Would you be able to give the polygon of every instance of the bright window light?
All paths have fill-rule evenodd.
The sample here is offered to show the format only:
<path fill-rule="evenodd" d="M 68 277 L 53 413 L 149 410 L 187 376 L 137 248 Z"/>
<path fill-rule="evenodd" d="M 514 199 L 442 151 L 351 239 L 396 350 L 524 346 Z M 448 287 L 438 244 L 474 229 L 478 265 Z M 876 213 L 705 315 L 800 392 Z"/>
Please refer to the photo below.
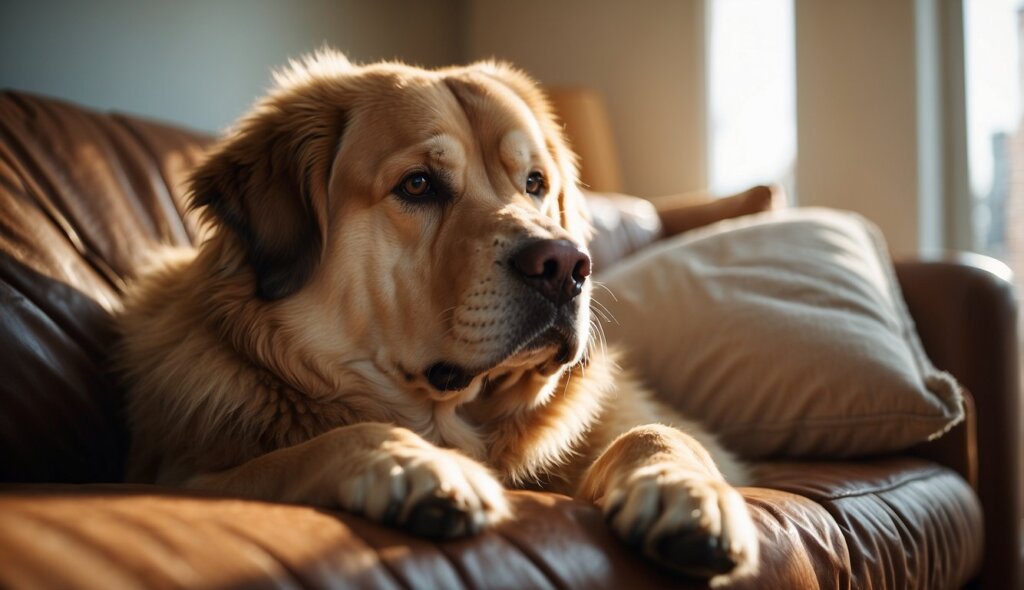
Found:
<path fill-rule="evenodd" d="M 795 77 L 793 0 L 714 0 L 708 3 L 708 35 L 709 188 L 713 194 L 723 195 L 741 190 L 755 184 L 781 183 L 792 197 L 796 155 Z"/>
<path fill-rule="evenodd" d="M 1018 137 L 1020 118 L 1019 86 L 1024 80 L 1019 61 L 1018 35 L 1022 25 L 1017 13 L 1024 8 L 1024 0 L 964 0 L 965 41 L 965 63 L 968 139 L 968 160 L 972 205 L 974 249 L 1023 265 L 1024 260 L 1014 260 L 1010 237 L 1015 231 L 1024 236 L 1024 207 L 1020 202 L 1024 197 L 1024 190 L 1014 186 L 1013 168 L 1024 162 L 1024 142 Z"/>

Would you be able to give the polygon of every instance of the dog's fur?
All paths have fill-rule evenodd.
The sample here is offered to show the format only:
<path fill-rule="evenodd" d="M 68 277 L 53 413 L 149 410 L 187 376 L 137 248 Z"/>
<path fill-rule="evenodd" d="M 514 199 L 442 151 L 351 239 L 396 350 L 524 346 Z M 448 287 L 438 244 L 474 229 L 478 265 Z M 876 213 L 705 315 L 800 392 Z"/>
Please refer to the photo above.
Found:
<path fill-rule="evenodd" d="M 561 306 L 543 299 L 511 270 L 510 256 L 532 241 L 559 239 L 584 252 L 589 228 L 571 154 L 541 92 L 527 76 L 505 65 L 490 62 L 432 72 L 395 63 L 355 67 L 338 54 L 325 50 L 279 74 L 277 86 L 213 151 L 191 178 L 192 206 L 198 209 L 209 233 L 197 250 L 168 255 L 137 279 L 122 316 L 120 363 L 130 395 L 130 478 L 280 501 L 340 507 L 423 534 L 446 537 L 473 533 L 509 517 L 503 485 L 560 491 L 600 505 L 616 533 L 665 565 L 718 581 L 749 573 L 757 565 L 758 537 L 743 500 L 722 474 L 737 483 L 743 471 L 707 434 L 655 402 L 635 380 L 620 372 L 592 332 L 589 279 L 578 296 Z M 409 172 L 428 172 L 438 194 L 424 199 L 401 192 Z M 542 172 L 544 194 L 531 195 L 524 189 L 530 172 Z"/>

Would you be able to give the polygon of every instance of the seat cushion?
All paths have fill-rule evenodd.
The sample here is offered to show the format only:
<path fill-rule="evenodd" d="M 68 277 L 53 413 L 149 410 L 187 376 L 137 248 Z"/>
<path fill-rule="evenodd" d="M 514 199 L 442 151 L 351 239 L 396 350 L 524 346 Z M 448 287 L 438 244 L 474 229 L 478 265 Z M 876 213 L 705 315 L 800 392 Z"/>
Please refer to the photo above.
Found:
<path fill-rule="evenodd" d="M 980 571 L 984 543 L 980 500 L 961 477 L 944 467 L 919 459 L 895 459 L 842 463 L 781 463 L 760 465 L 757 470 L 758 485 L 795 494 L 812 501 L 826 511 L 842 534 L 846 549 L 846 562 L 835 578 L 837 588 L 958 588 Z"/>
<path fill-rule="evenodd" d="M 146 586 L 346 587 L 549 588 L 701 587 L 653 566 L 611 536 L 597 509 L 561 496 L 529 492 L 511 492 L 516 517 L 496 530 L 470 539 L 439 543 L 417 539 L 352 515 L 303 507 L 191 494 L 154 486 L 78 485 L 0 487 L 0 587 L 108 588 Z M 736 588 L 950 588 L 959 586 L 979 570 L 981 541 L 980 508 L 968 485 L 951 471 L 924 461 L 907 459 L 852 463 L 769 464 L 760 469 L 763 486 L 742 489 L 761 534 L 762 576 L 737 583 Z"/>

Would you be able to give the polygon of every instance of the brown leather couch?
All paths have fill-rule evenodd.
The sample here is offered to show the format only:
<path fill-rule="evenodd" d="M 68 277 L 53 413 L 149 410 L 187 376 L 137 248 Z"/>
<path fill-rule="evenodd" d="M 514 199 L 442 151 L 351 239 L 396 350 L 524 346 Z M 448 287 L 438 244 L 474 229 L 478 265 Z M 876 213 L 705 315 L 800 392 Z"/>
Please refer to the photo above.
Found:
<path fill-rule="evenodd" d="M 439 543 L 418 539 L 348 514 L 119 483 L 126 443 L 120 395 L 109 372 L 110 316 L 117 307 L 126 281 L 153 245 L 189 245 L 196 229 L 182 213 L 182 179 L 209 139 L 188 131 L 125 116 L 93 113 L 61 102 L 17 93 L 0 94 L 0 482 L 0 560 L 0 588 L 232 587 L 404 587 L 605 588 L 700 587 L 652 567 L 610 535 L 596 509 L 561 496 L 511 491 L 518 518 L 496 530 L 473 538 Z M 951 588 L 971 584 L 989 588 L 1017 588 L 1021 585 L 1019 396 L 1014 301 L 1008 282 L 978 256 L 931 262 L 901 262 L 897 272 L 925 345 L 935 363 L 956 375 L 974 395 L 972 418 L 941 440 L 904 454 L 857 461 L 764 464 L 758 486 L 742 489 L 762 535 L 762 575 L 739 586 L 746 588 Z M 627 216 L 610 225 L 605 240 L 623 254 L 645 240 Z"/>

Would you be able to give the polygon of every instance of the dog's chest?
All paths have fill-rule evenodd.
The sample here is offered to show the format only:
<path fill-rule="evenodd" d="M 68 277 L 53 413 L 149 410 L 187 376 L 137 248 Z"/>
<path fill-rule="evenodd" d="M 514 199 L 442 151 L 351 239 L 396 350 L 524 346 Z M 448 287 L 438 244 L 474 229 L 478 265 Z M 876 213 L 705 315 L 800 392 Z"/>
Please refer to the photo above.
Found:
<path fill-rule="evenodd" d="M 366 399 L 358 394 L 334 395 L 311 395 L 290 386 L 266 373 L 259 380 L 259 394 L 253 397 L 249 405 L 250 418 L 254 420 L 254 430 L 259 433 L 260 445 L 265 452 L 301 443 L 336 428 L 362 422 L 394 422 L 394 416 L 375 400 Z"/>

